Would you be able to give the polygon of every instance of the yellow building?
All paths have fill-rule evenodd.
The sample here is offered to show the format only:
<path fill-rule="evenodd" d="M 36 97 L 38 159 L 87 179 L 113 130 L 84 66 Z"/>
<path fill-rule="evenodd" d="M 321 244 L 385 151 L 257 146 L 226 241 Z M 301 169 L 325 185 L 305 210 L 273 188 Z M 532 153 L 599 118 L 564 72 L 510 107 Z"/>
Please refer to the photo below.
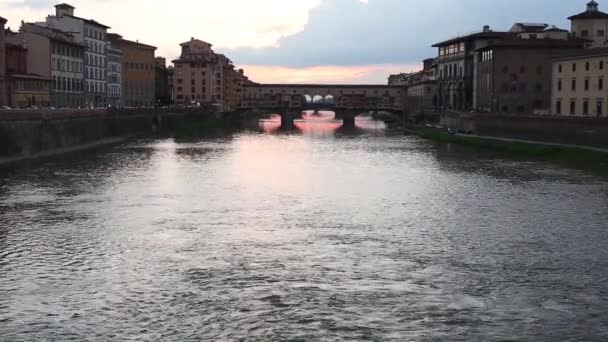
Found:
<path fill-rule="evenodd" d="M 552 64 L 552 114 L 568 116 L 608 116 L 608 90 L 606 82 L 608 78 L 608 47 L 583 51 L 577 55 L 554 60 Z"/>

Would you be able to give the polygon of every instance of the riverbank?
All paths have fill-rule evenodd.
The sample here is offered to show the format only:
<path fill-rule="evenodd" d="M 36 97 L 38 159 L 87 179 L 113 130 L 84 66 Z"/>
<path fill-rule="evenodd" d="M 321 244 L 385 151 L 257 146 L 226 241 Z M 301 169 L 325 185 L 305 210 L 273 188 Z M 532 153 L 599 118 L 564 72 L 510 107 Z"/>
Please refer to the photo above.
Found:
<path fill-rule="evenodd" d="M 496 137 L 456 134 L 451 134 L 444 130 L 429 127 L 419 126 L 407 126 L 403 129 L 406 134 L 415 135 L 419 137 L 443 144 L 448 143 L 452 143 L 495 152 L 512 156 L 526 157 L 531 158 L 567 162 L 589 165 L 608 169 L 608 150 L 589 146 L 567 145 L 546 142 L 514 139 Z"/>

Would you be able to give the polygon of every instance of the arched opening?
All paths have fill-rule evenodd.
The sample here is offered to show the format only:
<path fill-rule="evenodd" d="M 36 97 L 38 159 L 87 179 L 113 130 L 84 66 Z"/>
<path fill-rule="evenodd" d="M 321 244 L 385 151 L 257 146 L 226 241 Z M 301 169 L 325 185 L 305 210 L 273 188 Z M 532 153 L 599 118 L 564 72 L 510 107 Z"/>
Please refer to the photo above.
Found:
<path fill-rule="evenodd" d="M 320 95 L 315 95 L 312 99 L 313 104 L 323 104 L 324 102 L 324 97 Z"/>
<path fill-rule="evenodd" d="M 313 102 L 313 97 L 307 94 L 303 96 L 303 102 L 307 104 L 312 104 Z"/>
<path fill-rule="evenodd" d="M 332 95 L 327 95 L 324 99 L 324 104 L 329 105 L 335 105 L 335 97 Z"/>

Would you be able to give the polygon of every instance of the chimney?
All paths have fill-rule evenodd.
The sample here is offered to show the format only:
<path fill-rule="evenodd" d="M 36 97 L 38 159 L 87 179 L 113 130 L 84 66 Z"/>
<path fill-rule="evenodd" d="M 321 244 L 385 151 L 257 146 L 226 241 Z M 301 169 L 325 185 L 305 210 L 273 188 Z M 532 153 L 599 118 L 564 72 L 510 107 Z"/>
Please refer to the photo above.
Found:
<path fill-rule="evenodd" d="M 61 17 L 65 15 L 73 16 L 74 14 L 74 7 L 68 4 L 64 3 L 63 3 L 55 6 L 56 10 L 56 15 L 57 17 Z"/>
<path fill-rule="evenodd" d="M 485 25 L 484 27 L 483 25 L 483 31 L 484 33 L 491 32 L 490 27 L 489 25 Z"/>

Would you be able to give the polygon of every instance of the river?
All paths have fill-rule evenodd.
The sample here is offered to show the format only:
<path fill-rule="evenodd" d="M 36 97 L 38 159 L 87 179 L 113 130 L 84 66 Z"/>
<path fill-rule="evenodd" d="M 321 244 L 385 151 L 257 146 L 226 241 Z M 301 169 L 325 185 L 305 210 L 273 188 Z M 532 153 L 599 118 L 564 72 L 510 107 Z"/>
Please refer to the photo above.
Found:
<path fill-rule="evenodd" d="M 184 141 L 169 138 L 132 141 L 103 150 L 2 172 L 0 187 L 0 340 L 219 341 L 489 341 L 526 338 L 532 341 L 608 341 L 608 182 L 595 174 L 542 162 L 514 160 L 449 146 L 438 147 L 420 139 L 389 134 L 374 128 L 346 134 L 338 132 L 275 134 L 252 131 Z"/>

